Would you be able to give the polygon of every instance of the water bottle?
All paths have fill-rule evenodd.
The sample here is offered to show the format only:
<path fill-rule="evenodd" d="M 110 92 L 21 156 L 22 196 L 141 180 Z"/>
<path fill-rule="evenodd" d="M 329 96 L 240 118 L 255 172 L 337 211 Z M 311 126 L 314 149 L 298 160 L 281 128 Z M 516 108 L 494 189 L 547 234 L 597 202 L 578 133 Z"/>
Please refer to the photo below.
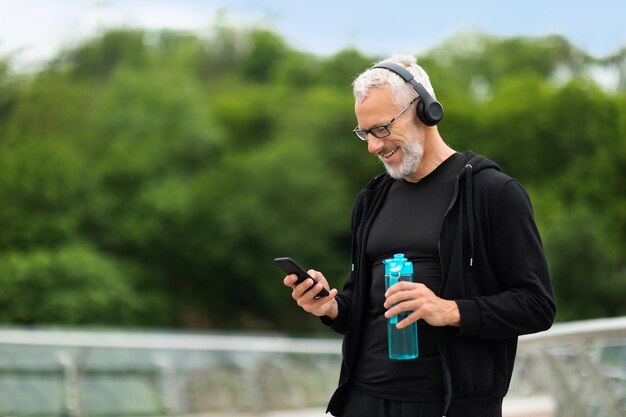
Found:
<path fill-rule="evenodd" d="M 416 321 L 404 329 L 397 329 L 395 325 L 413 312 L 409 311 L 402 312 L 395 316 L 387 319 L 388 341 L 388 354 L 390 359 L 401 360 L 414 359 L 418 357 L 418 349 L 417 326 Z M 401 281 L 413 282 L 413 265 L 405 258 L 404 254 L 395 254 L 393 258 L 387 259 L 383 261 L 385 268 L 385 285 L 386 289 Z"/>

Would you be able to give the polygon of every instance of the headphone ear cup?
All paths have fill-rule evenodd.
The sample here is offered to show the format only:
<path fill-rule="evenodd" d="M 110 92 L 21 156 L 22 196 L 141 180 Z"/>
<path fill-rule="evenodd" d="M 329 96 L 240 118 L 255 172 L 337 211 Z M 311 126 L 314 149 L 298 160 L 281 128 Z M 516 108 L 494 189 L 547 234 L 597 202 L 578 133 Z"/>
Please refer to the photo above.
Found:
<path fill-rule="evenodd" d="M 425 120 L 424 113 L 424 103 L 422 99 L 419 99 L 416 106 L 416 112 L 419 119 L 422 123 L 427 124 Z"/>
<path fill-rule="evenodd" d="M 443 106 L 436 100 L 429 103 L 426 113 L 428 115 L 428 119 L 431 121 L 432 125 L 436 125 L 442 120 L 444 113 Z"/>
<path fill-rule="evenodd" d="M 432 126 L 431 121 L 428 116 L 427 112 L 426 112 L 424 100 L 420 99 L 419 99 L 416 107 L 417 115 L 421 122 L 428 126 Z"/>
<path fill-rule="evenodd" d="M 435 100 L 429 102 L 427 106 L 424 100 L 420 99 L 417 104 L 416 108 L 418 117 L 425 125 L 429 126 L 433 126 L 440 122 L 443 117 L 443 107 L 439 102 Z"/>

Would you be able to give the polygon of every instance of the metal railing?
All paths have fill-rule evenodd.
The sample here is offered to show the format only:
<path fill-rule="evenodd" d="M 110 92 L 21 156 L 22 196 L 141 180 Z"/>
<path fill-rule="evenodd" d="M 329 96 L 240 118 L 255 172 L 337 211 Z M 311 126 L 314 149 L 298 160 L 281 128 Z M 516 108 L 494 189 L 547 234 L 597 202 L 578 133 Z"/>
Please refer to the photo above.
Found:
<path fill-rule="evenodd" d="M 593 320 L 560 324 L 545 332 L 520 338 L 519 353 L 512 388 L 512 396 L 524 390 L 549 392 L 557 404 L 555 416 L 560 417 L 626 417 L 626 316 L 621 318 Z"/>
<path fill-rule="evenodd" d="M 319 406 L 327 400 L 338 377 L 340 340 L 297 339 L 269 336 L 213 335 L 177 333 L 145 333 L 0 329 L 0 415 L 25 416 L 173 416 L 224 411 L 258 413 L 268 409 Z"/>
<path fill-rule="evenodd" d="M 208 415 L 221 412 L 231 416 L 238 413 L 261 414 L 270 410 L 324 407 L 337 382 L 340 360 L 340 339 L 298 339 L 276 336 L 256 336 L 174 333 L 73 331 L 0 329 L 0 416 L 159 416 Z M 549 331 L 520 338 L 517 360 L 509 397 L 523 397 L 549 394 L 555 401 L 554 417 L 626 417 L 626 317 L 620 318 L 558 324 Z"/>

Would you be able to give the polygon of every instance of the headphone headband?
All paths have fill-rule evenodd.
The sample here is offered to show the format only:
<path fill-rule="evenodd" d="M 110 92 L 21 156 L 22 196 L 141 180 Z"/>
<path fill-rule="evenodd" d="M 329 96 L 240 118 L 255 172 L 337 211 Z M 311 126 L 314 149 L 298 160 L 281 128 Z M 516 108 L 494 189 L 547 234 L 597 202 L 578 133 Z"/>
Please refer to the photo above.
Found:
<path fill-rule="evenodd" d="M 386 69 L 395 73 L 408 82 L 419 95 L 421 99 L 418 103 L 417 108 L 417 114 L 420 120 L 427 126 L 433 126 L 440 122 L 443 117 L 444 113 L 442 105 L 428 93 L 425 87 L 414 78 L 413 74 L 403 67 L 397 64 L 389 62 L 382 62 L 372 67 L 371 69 L 381 68 Z"/>

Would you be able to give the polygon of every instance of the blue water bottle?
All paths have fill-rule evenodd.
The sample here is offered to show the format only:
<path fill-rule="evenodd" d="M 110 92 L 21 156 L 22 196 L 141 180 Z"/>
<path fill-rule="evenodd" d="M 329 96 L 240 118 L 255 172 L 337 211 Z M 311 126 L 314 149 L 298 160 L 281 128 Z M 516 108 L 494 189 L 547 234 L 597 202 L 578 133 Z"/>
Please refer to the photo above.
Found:
<path fill-rule="evenodd" d="M 415 322 L 403 329 L 397 329 L 395 325 L 413 312 L 406 311 L 388 319 L 387 327 L 388 333 L 388 353 L 390 359 L 403 360 L 418 358 L 418 347 L 417 326 Z M 404 254 L 395 254 L 393 258 L 387 259 L 383 261 L 385 268 L 385 285 L 386 289 L 401 281 L 413 281 L 413 264 L 405 258 Z"/>

